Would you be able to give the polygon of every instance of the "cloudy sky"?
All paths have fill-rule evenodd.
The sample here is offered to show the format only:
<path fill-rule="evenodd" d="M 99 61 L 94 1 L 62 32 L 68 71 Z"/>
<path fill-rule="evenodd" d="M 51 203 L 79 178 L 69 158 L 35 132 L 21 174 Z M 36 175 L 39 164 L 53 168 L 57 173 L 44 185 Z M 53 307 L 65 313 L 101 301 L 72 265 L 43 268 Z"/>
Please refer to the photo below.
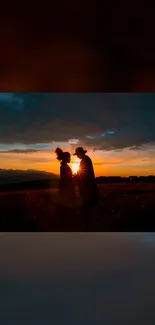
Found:
<path fill-rule="evenodd" d="M 55 173 L 59 173 L 59 164 L 55 158 L 54 149 L 58 145 L 72 153 L 77 146 L 84 146 L 88 151 L 88 153 L 93 160 L 96 175 L 120 175 L 124 176 L 135 175 L 146 175 L 155 173 L 155 130 L 154 126 L 155 114 L 154 106 L 155 102 L 155 94 L 150 93 L 136 94 L 102 94 L 98 93 L 86 94 L 72 94 L 36 93 L 0 93 L 0 160 L 1 164 L 0 168 L 12 169 L 33 169 L 50 171 Z M 72 162 L 76 159 L 72 157 Z"/>
<path fill-rule="evenodd" d="M 112 325 L 117 324 L 122 325 L 126 324 L 139 325 L 155 325 L 154 299 L 155 293 L 155 281 L 154 277 L 155 269 L 155 262 L 154 258 L 155 250 L 155 234 L 151 233 L 49 233 L 21 233 L 0 233 L 0 302 L 1 308 L 0 319 L 0 323 L 8 325 L 21 324 L 25 325 L 38 324 L 60 324 L 64 323 L 69 325 L 74 324 L 89 325 L 101 324 Z"/>

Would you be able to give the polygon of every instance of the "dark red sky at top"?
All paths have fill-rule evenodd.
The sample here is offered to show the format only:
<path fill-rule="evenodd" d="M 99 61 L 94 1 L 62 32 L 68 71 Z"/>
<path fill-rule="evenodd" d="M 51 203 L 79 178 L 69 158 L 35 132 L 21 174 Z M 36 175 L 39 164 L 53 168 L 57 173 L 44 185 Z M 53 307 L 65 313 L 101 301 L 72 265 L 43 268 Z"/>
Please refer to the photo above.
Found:
<path fill-rule="evenodd" d="M 119 2 L 119 6 L 114 5 L 113 1 L 101 5 L 89 4 L 85 1 L 55 1 L 48 4 L 38 3 L 21 2 L 18 6 L 13 3 L 11 6 L 2 5 L 1 12 L 1 30 L 0 91 L 70 91 L 74 92 L 81 91 L 110 91 L 108 92 L 123 91 L 155 91 L 155 86 L 154 76 L 155 72 L 154 56 L 155 51 L 153 30 L 154 14 L 152 9 L 141 8 L 141 1 Z"/>

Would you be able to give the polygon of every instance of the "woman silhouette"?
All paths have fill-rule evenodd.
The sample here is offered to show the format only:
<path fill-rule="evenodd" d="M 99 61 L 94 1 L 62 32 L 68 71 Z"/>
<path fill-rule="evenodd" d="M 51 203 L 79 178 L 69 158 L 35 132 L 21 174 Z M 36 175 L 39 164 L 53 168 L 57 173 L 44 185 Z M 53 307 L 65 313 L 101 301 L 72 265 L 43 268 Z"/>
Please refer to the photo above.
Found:
<path fill-rule="evenodd" d="M 76 206 L 76 192 L 73 178 L 72 171 L 68 164 L 69 164 L 71 160 L 71 156 L 69 152 L 62 152 L 64 151 L 60 148 L 56 148 L 55 152 L 56 152 L 58 161 L 61 161 L 60 166 L 60 174 L 59 193 L 59 203 L 62 207 L 67 208 L 75 208 Z"/>

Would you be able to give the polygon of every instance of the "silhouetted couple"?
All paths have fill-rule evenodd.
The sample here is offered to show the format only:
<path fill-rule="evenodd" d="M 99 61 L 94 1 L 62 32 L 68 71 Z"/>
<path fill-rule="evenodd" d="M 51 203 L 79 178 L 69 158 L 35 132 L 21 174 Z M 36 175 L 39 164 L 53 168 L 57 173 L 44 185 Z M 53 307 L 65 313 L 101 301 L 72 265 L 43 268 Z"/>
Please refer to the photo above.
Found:
<path fill-rule="evenodd" d="M 98 192 L 94 172 L 93 165 L 91 159 L 86 154 L 87 151 L 82 148 L 83 147 L 78 147 L 75 151 L 74 155 L 75 155 L 81 160 L 80 162 L 79 169 L 76 175 L 73 175 L 69 164 L 71 160 L 71 156 L 69 152 L 65 152 L 60 148 L 56 149 L 57 158 L 60 162 L 61 160 L 60 171 L 59 198 L 60 205 L 67 208 L 72 209 L 76 209 L 77 205 L 77 200 L 75 184 L 74 180 L 76 181 L 79 191 L 81 202 L 83 215 L 87 224 L 89 224 L 89 220 L 90 212 L 97 203 L 98 199 Z"/>

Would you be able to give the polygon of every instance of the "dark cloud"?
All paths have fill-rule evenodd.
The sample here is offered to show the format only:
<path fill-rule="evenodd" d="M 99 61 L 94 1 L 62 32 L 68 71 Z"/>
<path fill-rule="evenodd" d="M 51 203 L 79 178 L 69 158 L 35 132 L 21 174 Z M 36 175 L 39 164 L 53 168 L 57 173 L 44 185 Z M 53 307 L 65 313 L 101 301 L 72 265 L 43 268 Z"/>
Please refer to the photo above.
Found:
<path fill-rule="evenodd" d="M 29 149 L 14 149 L 12 150 L 0 151 L 0 155 L 2 153 L 16 153 L 20 154 L 21 153 L 31 153 L 38 152 L 41 150 Z"/>
<path fill-rule="evenodd" d="M 103 164 L 102 162 L 94 162 L 93 165 L 102 166 L 104 166 L 105 164 L 112 165 L 116 164 L 114 165 L 122 163 L 122 160 L 109 161 L 108 159 L 108 161 L 104 160 Z M 129 159 L 124 159 L 125 161 L 129 161 Z"/>
<path fill-rule="evenodd" d="M 119 132 L 111 136 L 108 136 L 103 139 L 102 138 L 98 138 L 91 140 L 85 140 L 85 145 L 87 145 L 95 150 L 107 150 L 105 151 L 114 150 L 121 150 L 125 148 L 129 148 L 132 150 L 143 149 L 143 145 L 146 144 L 150 144 L 152 139 L 154 140 L 155 139 L 155 135 L 153 133 L 152 136 L 147 138 L 145 135 L 138 134 L 138 132 L 134 132 L 131 134 L 125 134 L 125 131 L 120 132 L 122 131 Z M 135 142 L 136 144 L 136 146 L 134 148 L 132 147 Z"/>
<path fill-rule="evenodd" d="M 25 93 L 13 94 L 13 102 L 7 101 L 0 103 L 0 143 L 5 144 L 18 143 L 29 144 L 46 143 L 54 141 L 66 142 L 70 139 L 78 139 L 80 143 L 93 149 L 108 150 L 118 150 L 129 147 L 133 148 L 139 148 L 145 144 L 150 143 L 155 141 L 155 130 L 154 126 L 155 114 L 154 106 L 155 102 L 155 94 L 73 94 L 67 94 Z M 22 109 L 16 110 L 15 102 L 21 103 Z"/>
<path fill-rule="evenodd" d="M 104 163 L 100 162 L 94 162 L 93 165 L 100 166 L 104 165 Z"/>

